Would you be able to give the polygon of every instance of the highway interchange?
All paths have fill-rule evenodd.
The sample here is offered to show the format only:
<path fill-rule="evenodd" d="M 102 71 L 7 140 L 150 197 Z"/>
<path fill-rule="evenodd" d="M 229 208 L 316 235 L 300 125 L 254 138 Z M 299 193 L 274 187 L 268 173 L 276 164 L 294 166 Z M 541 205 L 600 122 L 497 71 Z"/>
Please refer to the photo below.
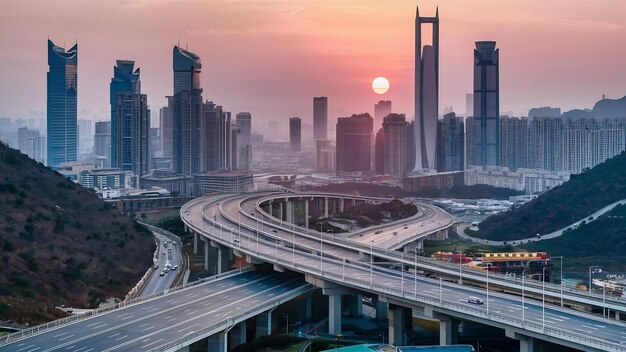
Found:
<path fill-rule="evenodd" d="M 152 269 L 154 270 L 148 281 L 145 285 L 140 296 L 146 296 L 163 291 L 171 287 L 180 270 L 183 270 L 182 265 L 182 257 L 180 245 L 173 240 L 159 233 L 153 232 L 154 236 L 158 239 L 157 259 L 158 267 Z M 172 267 L 177 267 L 177 270 L 170 270 L 162 276 L 160 274 L 168 264 Z"/>
<path fill-rule="evenodd" d="M 626 343 L 626 324 L 550 304 L 526 298 L 522 310 L 522 297 L 489 291 L 489 299 L 485 290 L 427 278 L 422 276 L 370 266 L 363 256 L 363 250 L 350 250 L 330 242 L 330 238 L 317 232 L 316 235 L 326 237 L 326 242 L 289 232 L 290 226 L 276 219 L 271 219 L 259 212 L 257 201 L 262 196 L 216 196 L 192 201 L 182 208 L 181 214 L 186 222 L 197 231 L 208 235 L 212 239 L 255 257 L 304 273 L 311 274 L 350 287 L 372 292 L 392 295 L 419 302 L 424 302 L 471 315 L 552 336 L 559 335 L 571 340 L 576 339 L 602 350 L 626 350 L 622 345 Z M 483 305 L 477 305 L 467 302 L 469 296 L 481 297 L 487 302 Z M 290 244 L 295 240 L 295 248 Z M 317 254 L 322 251 L 322 258 Z"/>

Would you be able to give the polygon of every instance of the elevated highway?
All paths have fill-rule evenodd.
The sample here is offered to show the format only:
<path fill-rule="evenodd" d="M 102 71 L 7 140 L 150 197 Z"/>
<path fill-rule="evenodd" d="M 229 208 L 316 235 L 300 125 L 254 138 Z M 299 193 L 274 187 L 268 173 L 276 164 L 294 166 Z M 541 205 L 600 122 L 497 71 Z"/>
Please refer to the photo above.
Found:
<path fill-rule="evenodd" d="M 226 349 L 226 332 L 238 328 L 250 317 L 271 313 L 272 309 L 311 290 L 312 286 L 300 278 L 285 274 L 252 272 L 246 269 L 221 275 L 208 281 L 169 293 L 162 293 L 149 297 L 136 299 L 129 303 L 90 312 L 84 317 L 77 317 L 49 323 L 3 337 L 0 341 L 0 350 L 17 352 L 71 351 L 78 352 L 127 351 L 171 351 L 186 350 L 192 343 L 206 339 L 211 351 L 222 351 Z M 271 317 L 265 316 L 264 320 L 258 320 L 257 336 L 268 335 L 271 331 Z M 241 338 L 245 341 L 245 329 Z"/>
<path fill-rule="evenodd" d="M 273 216 L 263 209 L 263 204 L 271 199 L 284 199 L 286 194 L 246 194 L 240 195 L 205 197 L 187 203 L 181 210 L 183 221 L 197 237 L 226 250 L 230 249 L 250 262 L 270 262 L 279 270 L 288 270 L 303 273 L 308 281 L 321 288 L 329 297 L 329 331 L 334 334 L 341 331 L 341 296 L 348 294 L 369 294 L 389 303 L 390 331 L 391 342 L 401 343 L 403 329 L 396 322 L 407 318 L 402 309 L 412 309 L 441 321 L 443 325 L 441 335 L 442 341 L 452 341 L 454 333 L 450 327 L 460 320 L 477 322 L 505 329 L 508 336 L 519 339 L 524 350 L 531 350 L 535 339 L 545 340 L 571 347 L 588 350 L 623 351 L 626 340 L 626 325 L 619 321 L 581 312 L 567 307 L 571 303 L 597 305 L 620 312 L 626 310 L 622 301 L 605 301 L 599 296 L 563 291 L 558 286 L 541 283 L 524 283 L 494 274 L 463 271 L 458 267 L 425 261 L 402 251 L 393 253 L 377 246 L 380 242 L 370 241 L 369 245 L 297 226 L 293 218 Z M 389 270 L 375 265 L 377 260 L 401 263 L 402 271 Z M 469 296 L 481 297 L 485 301 L 484 305 L 469 304 L 467 300 Z M 306 194 L 301 197 L 330 197 L 324 194 Z M 436 278 L 423 277 L 422 272 L 434 273 Z M 463 286 L 458 283 L 473 282 L 474 286 Z M 560 303 L 562 297 L 565 304 L 561 306 L 549 302 Z M 528 296 L 543 298 L 540 302 Z M 388 224 L 389 229 L 399 224 Z M 494 288 L 505 292 L 493 292 Z M 458 282 L 449 282 L 456 277 Z"/>

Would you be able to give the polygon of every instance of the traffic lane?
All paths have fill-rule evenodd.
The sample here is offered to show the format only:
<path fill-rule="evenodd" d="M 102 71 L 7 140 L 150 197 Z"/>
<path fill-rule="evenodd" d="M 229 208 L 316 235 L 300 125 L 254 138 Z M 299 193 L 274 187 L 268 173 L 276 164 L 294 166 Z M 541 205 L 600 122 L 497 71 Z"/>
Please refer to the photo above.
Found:
<path fill-rule="evenodd" d="M 112 323 L 116 318 L 124 322 L 123 318 L 130 316 L 134 317 L 143 315 L 153 313 L 160 309 L 163 304 L 186 304 L 185 295 L 191 294 L 208 295 L 262 278 L 263 274 L 253 273 L 245 273 L 239 275 L 201 284 L 185 290 L 172 293 L 168 295 L 152 299 L 89 318 L 42 333 L 23 341 L 17 341 L 3 347 L 3 351 L 26 351 L 25 347 L 31 345 L 35 347 L 59 344 L 75 336 L 82 336 L 84 331 L 92 331 L 110 327 Z M 127 317 L 125 320 L 132 319 Z"/>
<path fill-rule="evenodd" d="M 294 282 L 286 282 L 277 277 L 269 277 L 253 283 L 240 285 L 205 297 L 187 294 L 186 298 L 189 303 L 179 307 L 175 305 L 165 306 L 147 318 L 141 318 L 105 330 L 79 341 L 74 341 L 59 350 L 73 346 L 84 346 L 97 347 L 99 351 L 120 349 L 137 351 L 149 341 L 141 342 L 149 337 L 156 336 L 164 339 L 163 344 L 180 338 L 182 334 L 177 331 L 182 329 L 186 334 L 209 326 L 222 320 L 227 316 L 231 316 L 245 311 L 246 306 L 245 302 L 252 298 L 261 296 L 266 300 L 277 294 L 283 293 L 288 288 L 292 289 L 302 285 L 304 281 Z M 49 351 L 58 350 L 53 348 Z"/>

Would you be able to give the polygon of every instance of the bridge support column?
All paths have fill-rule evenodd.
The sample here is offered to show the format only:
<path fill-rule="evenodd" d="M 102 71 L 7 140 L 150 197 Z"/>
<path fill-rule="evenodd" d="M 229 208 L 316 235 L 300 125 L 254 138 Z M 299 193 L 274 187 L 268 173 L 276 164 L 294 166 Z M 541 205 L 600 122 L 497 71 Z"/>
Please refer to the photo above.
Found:
<path fill-rule="evenodd" d="M 617 321 L 621 320 L 620 317 L 621 319 L 620 313 L 619 311 L 615 311 L 615 320 L 619 320 Z"/>
<path fill-rule="evenodd" d="M 305 228 L 307 228 L 308 230 L 309 224 L 309 200 L 305 200 L 304 203 L 304 222 Z"/>
<path fill-rule="evenodd" d="M 281 220 L 284 220 L 283 211 L 283 202 L 279 202 L 279 211 L 278 216 L 279 214 L 278 218 Z"/>
<path fill-rule="evenodd" d="M 389 307 L 387 302 L 381 301 L 379 298 L 376 302 L 375 306 L 376 314 L 376 319 L 387 319 L 388 317 L 388 311 Z"/>
<path fill-rule="evenodd" d="M 343 213 L 344 211 L 345 202 L 344 198 L 340 198 L 339 205 L 339 212 Z"/>
<path fill-rule="evenodd" d="M 207 347 L 208 351 L 215 352 L 228 352 L 227 345 L 227 330 L 213 335 L 207 338 Z"/>
<path fill-rule="evenodd" d="M 541 350 L 540 346 L 536 346 L 536 342 L 534 338 L 516 332 L 512 330 L 506 329 L 505 331 L 505 335 L 510 338 L 515 339 L 520 341 L 520 352 L 532 352 Z"/>
<path fill-rule="evenodd" d="M 358 317 L 362 315 L 362 306 L 363 296 L 360 294 L 357 294 L 353 295 L 348 295 L 344 297 L 348 300 L 347 305 L 348 311 L 348 315 L 351 316 Z"/>
<path fill-rule="evenodd" d="M 183 347 L 177 350 L 176 352 L 189 352 L 190 350 L 189 346 L 184 346 L 186 347 Z"/>
<path fill-rule="evenodd" d="M 342 295 L 339 293 L 333 293 L 328 294 L 329 312 L 328 314 L 329 318 L 328 324 L 329 334 L 334 335 L 341 334 L 341 321 L 342 299 Z"/>
<path fill-rule="evenodd" d="M 285 215 L 286 220 L 289 224 L 293 224 L 294 222 L 294 216 L 293 218 L 294 209 L 293 202 L 286 200 L 286 217 Z"/>
<path fill-rule="evenodd" d="M 202 242 L 204 242 L 204 269 L 208 271 L 209 269 L 209 241 L 210 240 L 206 239 Z"/>
<path fill-rule="evenodd" d="M 272 310 L 256 315 L 256 338 L 270 335 L 272 332 L 272 314 L 273 308 Z"/>
<path fill-rule="evenodd" d="M 193 253 L 196 254 L 198 253 L 198 234 L 194 232 L 193 233 Z"/>
<path fill-rule="evenodd" d="M 298 307 L 298 320 L 302 321 L 306 321 L 311 319 L 312 317 L 312 295 L 310 294 L 306 294 L 303 299 L 300 303 Z"/>
<path fill-rule="evenodd" d="M 412 316 L 412 310 L 409 308 L 393 305 L 389 305 L 388 314 L 388 318 L 389 322 L 388 327 L 389 344 L 396 345 L 404 345 L 405 343 L 406 330 L 407 326 L 411 322 Z"/>
<path fill-rule="evenodd" d="M 329 217 L 329 201 L 327 197 L 325 197 L 324 200 L 324 217 L 327 218 Z"/>
<path fill-rule="evenodd" d="M 460 321 L 449 317 L 444 317 L 440 319 L 440 346 L 447 346 L 459 343 L 458 342 L 458 334 Z"/>
<path fill-rule="evenodd" d="M 230 259 L 231 249 L 227 247 L 223 246 L 219 246 L 218 248 L 217 255 L 217 273 L 220 274 L 225 272 L 229 270 L 230 266 Z"/>
<path fill-rule="evenodd" d="M 243 321 L 234 326 L 228 333 L 228 348 L 229 350 L 233 349 L 242 344 L 246 344 L 246 338 L 247 330 L 246 321 Z"/>

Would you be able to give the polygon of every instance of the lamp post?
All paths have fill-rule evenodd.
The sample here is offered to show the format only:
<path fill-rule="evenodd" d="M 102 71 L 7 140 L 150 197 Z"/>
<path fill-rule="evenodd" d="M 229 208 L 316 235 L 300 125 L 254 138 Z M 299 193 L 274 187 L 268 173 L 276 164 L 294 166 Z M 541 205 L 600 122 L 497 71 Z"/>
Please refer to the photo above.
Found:
<path fill-rule="evenodd" d="M 289 315 L 287 314 L 283 314 L 283 315 L 286 319 L 286 334 L 289 335 Z"/>
<path fill-rule="evenodd" d="M 555 256 L 554 259 L 560 259 L 560 295 L 561 295 L 560 299 L 561 307 L 565 306 L 564 305 L 563 290 L 563 256 Z"/>
<path fill-rule="evenodd" d="M 546 267 L 544 266 L 542 269 L 542 330 L 545 330 L 545 271 Z"/>
<path fill-rule="evenodd" d="M 486 271 L 486 305 L 487 313 L 489 313 L 489 270 L 490 266 L 488 263 Z"/>
<path fill-rule="evenodd" d="M 588 291 L 591 295 L 592 289 L 592 276 L 593 274 L 592 269 L 596 269 L 601 267 L 599 266 L 595 266 L 595 265 L 593 266 L 589 266 L 589 284 Z"/>
<path fill-rule="evenodd" d="M 373 244 L 374 240 L 371 240 L 370 243 L 370 285 L 373 286 Z"/>
<path fill-rule="evenodd" d="M 320 273 L 323 273 L 323 241 L 322 232 L 320 232 Z"/>
<path fill-rule="evenodd" d="M 525 292 L 524 291 L 525 289 L 524 284 L 526 273 L 523 269 L 522 274 L 522 294 L 521 298 L 522 308 L 522 322 L 524 322 L 525 318 L 525 311 L 524 296 Z"/>
<path fill-rule="evenodd" d="M 401 268 L 400 266 L 401 272 L 401 296 L 404 296 L 404 267 L 403 254 L 404 252 L 402 250 L 401 255 Z"/>
<path fill-rule="evenodd" d="M 414 287 L 415 299 L 417 299 L 417 273 L 418 269 L 417 262 L 418 257 L 417 256 L 417 250 L 415 253 L 415 263 L 414 280 Z"/>

